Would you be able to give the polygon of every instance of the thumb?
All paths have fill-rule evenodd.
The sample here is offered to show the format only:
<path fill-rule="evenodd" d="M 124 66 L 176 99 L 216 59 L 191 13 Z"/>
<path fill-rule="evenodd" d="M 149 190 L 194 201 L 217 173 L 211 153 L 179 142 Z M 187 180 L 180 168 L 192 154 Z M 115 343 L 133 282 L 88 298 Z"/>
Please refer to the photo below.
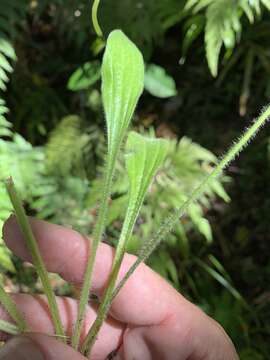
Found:
<path fill-rule="evenodd" d="M 28 334 L 14 337 L 6 343 L 6 345 L 1 349 L 0 354 L 0 360 L 66 360 L 87 360 L 81 354 L 75 351 L 69 346 L 65 345 L 54 338 L 47 336 L 39 334 Z"/>

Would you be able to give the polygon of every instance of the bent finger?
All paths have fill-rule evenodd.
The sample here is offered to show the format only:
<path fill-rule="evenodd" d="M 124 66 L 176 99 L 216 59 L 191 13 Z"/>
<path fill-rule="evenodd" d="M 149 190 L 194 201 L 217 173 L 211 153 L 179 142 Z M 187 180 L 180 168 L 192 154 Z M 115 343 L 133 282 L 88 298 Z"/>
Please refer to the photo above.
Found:
<path fill-rule="evenodd" d="M 113 302 L 111 309 L 111 314 L 122 322 L 138 325 L 158 324 L 176 310 L 179 306 L 186 310 L 189 303 L 174 289 L 163 279 L 143 263 L 130 278 Z M 38 242 L 41 253 L 49 271 L 59 273 L 65 280 L 78 284 L 82 283 L 89 253 L 91 252 L 89 239 L 70 229 L 38 220 L 30 219 L 31 226 Z M 93 276 L 93 286 L 92 291 L 100 296 L 106 286 L 111 269 L 114 255 L 114 249 L 106 244 L 102 243 L 98 249 Z M 11 217 L 6 223 L 4 227 L 4 239 L 7 245 L 13 252 L 24 260 L 31 261 L 31 257 L 28 251 L 24 240 L 17 223 L 15 217 Z M 122 278 L 135 260 L 134 256 L 126 254 L 123 261 L 119 274 L 118 281 Z"/>
<path fill-rule="evenodd" d="M 15 303 L 24 316 L 28 327 L 28 331 L 38 333 L 42 333 L 48 335 L 54 335 L 54 329 L 47 302 L 45 296 L 33 296 L 25 294 L 12 295 Z M 120 345 L 124 328 L 124 325 L 111 318 L 108 318 L 101 328 L 100 334 L 93 348 L 93 355 L 95 359 L 103 359 Z M 78 303 L 74 299 L 57 297 L 57 303 L 61 319 L 66 334 L 69 340 L 72 335 L 73 325 L 76 320 L 78 307 Z M 92 307 L 88 306 L 86 311 L 81 340 L 82 342 L 94 320 L 96 316 L 96 310 Z M 11 322 L 11 320 L 7 313 L 4 310 L 0 308 L 0 318 Z M 0 334 L 0 338 L 5 339 L 4 334 Z"/>
<path fill-rule="evenodd" d="M 0 360 L 26 360 L 30 359 L 35 360 L 85 360 L 85 358 L 79 353 L 75 351 L 70 347 L 61 343 L 53 338 L 40 334 L 29 334 L 26 336 L 21 336 L 15 337 L 9 341 L 7 343 L 0 351 Z"/>

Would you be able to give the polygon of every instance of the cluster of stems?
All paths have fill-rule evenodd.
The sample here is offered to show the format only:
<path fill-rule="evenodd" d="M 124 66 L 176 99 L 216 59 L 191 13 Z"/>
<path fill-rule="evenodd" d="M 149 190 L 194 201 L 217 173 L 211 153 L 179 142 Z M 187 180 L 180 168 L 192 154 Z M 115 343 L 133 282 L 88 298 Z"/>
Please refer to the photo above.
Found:
<path fill-rule="evenodd" d="M 126 245 L 130 238 L 148 187 L 163 157 L 162 152 L 158 153 L 162 147 L 160 142 L 156 147 L 149 140 L 144 143 L 139 135 L 133 136 L 133 142 L 140 141 L 145 145 L 144 150 L 144 168 L 140 168 L 139 162 L 133 161 L 129 167 L 131 182 L 135 183 L 134 192 L 130 191 L 127 209 L 119 240 L 116 249 L 112 267 L 107 286 L 101 298 L 97 316 L 89 331 L 80 347 L 84 317 L 89 300 L 94 268 L 98 247 L 104 234 L 110 199 L 117 160 L 127 133 L 128 127 L 138 99 L 143 89 L 143 62 L 137 48 L 119 31 L 115 31 L 111 41 L 117 48 L 111 49 L 112 55 L 109 53 L 105 54 L 105 63 L 103 71 L 104 83 L 102 90 L 108 131 L 108 152 L 104 169 L 101 200 L 99 206 L 98 215 L 90 246 L 90 252 L 80 296 L 78 308 L 78 313 L 71 341 L 73 348 L 80 351 L 86 356 L 89 357 L 99 331 L 107 316 L 113 300 L 130 276 L 142 262 L 146 260 L 159 244 L 168 234 L 194 201 L 198 201 L 213 179 L 222 174 L 223 170 L 227 167 L 251 140 L 270 117 L 270 105 L 262 113 L 234 144 L 219 162 L 214 169 L 191 194 L 186 202 L 169 215 L 152 239 L 148 240 L 142 247 L 135 262 L 117 285 L 118 274 L 125 254 Z M 44 292 L 47 298 L 55 333 L 59 340 L 66 342 L 66 338 L 55 296 L 49 280 L 49 275 L 42 257 L 30 224 L 23 207 L 22 202 L 11 178 L 6 181 L 6 187 L 18 222 L 34 265 L 42 283 Z M 0 319 L 0 330 L 14 335 L 28 331 L 27 325 L 23 315 L 17 308 L 10 295 L 0 285 L 0 302 L 15 323 L 15 325 Z M 97 18 L 97 11 L 99 0 L 95 0 L 92 13 L 94 25 L 98 35 L 102 34 Z M 126 43 L 126 48 L 119 54 L 122 40 Z M 129 58 L 130 74 L 126 69 L 125 62 Z M 147 146 L 154 153 L 147 157 Z M 124 62 L 114 68 L 114 61 Z M 153 162 L 153 155 L 156 150 L 158 155 Z M 144 148 L 140 144 L 137 148 Z M 119 81 L 115 86 L 114 81 Z"/>
<path fill-rule="evenodd" d="M 134 222 L 136 218 L 128 218 L 130 222 L 124 223 L 123 228 L 116 251 L 111 273 L 109 278 L 108 285 L 101 300 L 97 317 L 87 335 L 81 350 L 84 355 L 90 355 L 93 345 L 104 320 L 105 320 L 111 304 L 113 300 L 130 276 L 141 263 L 146 260 L 158 245 L 167 235 L 171 230 L 173 226 L 187 210 L 190 204 L 199 199 L 201 195 L 209 185 L 212 180 L 221 174 L 231 161 L 238 155 L 270 117 L 270 105 L 262 113 L 234 144 L 209 175 L 205 179 L 191 194 L 187 201 L 178 209 L 167 218 L 162 226 L 153 239 L 148 241 L 142 248 L 135 263 L 131 267 L 124 277 L 116 287 L 117 276 L 123 259 L 126 241 L 131 236 Z M 52 319 L 55 329 L 56 336 L 62 341 L 66 340 L 55 297 L 49 281 L 49 277 L 28 219 L 23 208 L 21 200 L 11 178 L 6 181 L 6 187 L 12 203 L 17 220 L 25 239 L 28 249 L 31 254 L 35 267 L 43 285 L 44 291 L 47 297 Z M 2 286 L 0 286 L 0 301 L 5 309 L 9 314 L 15 324 L 0 319 L 0 330 L 12 335 L 15 335 L 27 331 L 27 325 L 23 316 L 17 308 L 10 295 L 7 294 Z M 90 279 L 91 279 L 96 250 L 103 234 L 108 206 L 108 200 L 111 188 L 111 184 L 113 176 L 108 177 L 108 171 L 112 174 L 114 171 L 108 161 L 108 168 L 105 172 L 105 177 L 103 195 L 103 201 L 100 208 L 100 217 L 97 223 L 99 228 L 96 231 L 96 243 L 92 247 L 90 273 Z"/>

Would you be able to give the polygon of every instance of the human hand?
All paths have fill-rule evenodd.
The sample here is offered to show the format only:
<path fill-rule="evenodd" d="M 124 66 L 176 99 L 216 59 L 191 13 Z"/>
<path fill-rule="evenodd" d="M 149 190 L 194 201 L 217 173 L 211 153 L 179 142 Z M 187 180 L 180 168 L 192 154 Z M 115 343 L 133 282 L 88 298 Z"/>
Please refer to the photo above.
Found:
<path fill-rule="evenodd" d="M 102 327 L 92 352 L 91 360 L 105 360 L 114 350 L 118 350 L 116 355 L 113 359 L 126 360 L 237 360 L 238 356 L 231 341 L 221 326 L 205 314 L 197 307 L 188 301 L 157 274 L 143 263 L 130 278 L 115 299 L 111 307 L 110 315 Z M 67 345 L 61 343 L 51 336 L 54 332 L 45 297 L 22 294 L 15 294 L 14 299 L 19 309 L 24 315 L 32 333 L 10 339 L 0 352 L 0 360 L 86 360 L 83 356 Z M 48 271 L 57 273 L 67 281 L 78 287 L 82 284 L 84 272 L 90 249 L 88 240 L 73 230 L 38 220 L 30 219 L 31 225 L 37 240 Z M 114 249 L 105 244 L 101 244 L 98 250 L 93 277 L 93 293 L 100 297 L 106 286 L 114 255 Z M 14 216 L 5 223 L 3 234 L 4 240 L 9 248 L 18 256 L 24 260 L 31 262 L 31 258 Z M 77 301 L 70 298 L 57 298 L 63 325 L 65 329 L 67 336 L 71 336 L 77 313 Z M 96 310 L 93 305 L 89 305 L 86 313 L 83 336 L 85 336 L 96 315 Z M 126 254 L 119 275 L 119 281 L 135 260 L 134 256 Z M 5 320 L 10 320 L 7 314 L 2 309 L 0 317 Z"/>

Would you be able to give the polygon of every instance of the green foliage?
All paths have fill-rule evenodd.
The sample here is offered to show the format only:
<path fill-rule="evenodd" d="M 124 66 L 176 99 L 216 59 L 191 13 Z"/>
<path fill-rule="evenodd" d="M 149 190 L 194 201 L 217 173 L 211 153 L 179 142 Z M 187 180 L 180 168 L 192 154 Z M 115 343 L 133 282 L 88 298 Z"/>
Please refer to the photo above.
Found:
<path fill-rule="evenodd" d="M 50 314 L 55 331 L 56 336 L 60 336 L 59 337 L 61 341 L 66 342 L 65 334 L 55 296 L 49 278 L 49 274 L 47 270 L 43 259 L 41 255 L 39 247 L 30 224 L 28 216 L 27 216 L 23 206 L 22 201 L 16 189 L 12 178 L 8 178 L 5 182 L 6 189 L 8 193 L 11 202 L 21 231 L 25 239 L 26 246 L 31 256 L 35 269 L 39 276 L 43 287 L 43 290 L 47 298 Z M 26 327 L 23 320 L 22 324 L 18 324 L 23 332 Z M 8 310 L 10 314 L 16 310 L 16 306 L 14 303 L 12 311 Z M 1 296 L 4 300 L 6 297 L 5 292 Z"/>
<path fill-rule="evenodd" d="M 16 180 L 18 184 L 19 191 L 24 194 L 24 196 L 30 200 L 33 198 L 33 191 L 38 185 L 42 176 L 44 164 L 43 165 L 44 155 L 42 149 L 34 148 L 20 135 L 15 133 L 11 140 L 5 141 L 7 140 L 0 139 L 0 167 L 1 181 L 9 176 L 13 176 Z"/>
<path fill-rule="evenodd" d="M 244 133 L 238 139 L 220 160 L 214 168 L 200 183 L 191 193 L 183 204 L 175 208 L 168 216 L 157 231 L 156 230 L 154 236 L 143 245 L 139 252 L 137 259 L 128 271 L 124 278 L 121 281 L 116 292 L 117 293 L 140 264 L 148 259 L 148 258 L 158 246 L 174 228 L 175 225 L 179 222 L 179 218 L 183 217 L 191 206 L 197 201 L 199 201 L 202 195 L 209 185 L 213 181 L 221 175 L 223 170 L 233 161 L 257 133 L 261 127 L 263 127 L 270 117 L 270 105 L 263 110 L 263 111 L 259 117 L 254 121 L 250 127 L 246 129 Z"/>
<path fill-rule="evenodd" d="M 8 111 L 8 109 L 5 105 L 5 104 L 4 100 L 0 98 L 0 137 L 4 137 L 3 136 L 7 137 L 12 135 L 11 128 L 11 124 L 6 120 L 5 115 Z"/>
<path fill-rule="evenodd" d="M 0 3 L 0 91 L 6 91 L 7 87 L 7 83 L 10 75 L 13 71 L 12 63 L 17 60 L 14 48 L 12 42 L 16 34 L 16 26 L 20 20 L 24 17 L 26 8 L 26 4 L 24 0 L 23 1 L 17 0 L 11 2 L 5 0 Z M 4 116 L 8 111 L 8 109 L 5 105 L 4 100 L 2 99 L 0 93 L 0 136 L 6 136 L 10 135 L 9 127 L 10 127 Z"/>
<path fill-rule="evenodd" d="M 217 1 L 213 0 L 188 0 L 185 9 L 188 10 L 192 9 L 193 15 L 203 10 L 205 11 L 206 22 L 205 29 L 205 41 L 206 55 L 210 70 L 213 76 L 217 76 L 218 72 L 218 61 L 222 46 L 223 44 L 227 50 L 231 51 L 234 47 L 241 34 L 242 28 L 241 20 L 242 14 L 245 14 L 249 21 L 253 24 L 255 17 L 261 15 L 261 5 L 263 5 L 270 11 L 270 0 L 258 0 L 251 2 L 248 0 L 221 0 Z"/>
<path fill-rule="evenodd" d="M 113 6 L 114 3 L 110 0 L 104 0 L 100 2 L 99 15 L 99 22 L 106 35 L 112 30 L 120 27 L 143 51 L 146 58 L 147 59 L 151 53 L 155 42 L 161 43 L 165 29 L 175 24 L 179 19 L 179 13 L 183 7 L 184 3 L 184 0 L 143 0 L 139 2 L 135 2 L 132 0 L 121 0 L 117 2 L 117 6 Z M 112 5 L 114 10 L 112 12 Z"/>
<path fill-rule="evenodd" d="M 26 330 L 27 329 L 27 325 L 23 316 L 20 311 L 19 312 L 15 303 L 10 294 L 6 293 L 5 289 L 3 287 L 1 283 L 0 288 L 0 301 L 2 305 L 7 312 L 15 322 L 18 327 L 19 331 L 22 332 Z"/>
<path fill-rule="evenodd" d="M 83 286 L 81 290 L 78 313 L 72 338 L 72 344 L 75 349 L 78 349 L 84 316 L 89 297 L 89 292 L 91 288 L 92 277 L 97 250 L 105 229 L 108 210 L 108 200 L 111 194 L 116 163 L 124 139 L 139 98 L 143 91 L 144 75 L 144 67 L 143 58 L 141 53 L 136 46 L 121 30 L 113 30 L 108 37 L 105 52 L 103 57 L 101 73 L 102 77 L 102 97 L 107 129 L 107 155 L 104 168 L 104 174 L 101 191 L 101 199 L 96 223 L 93 232 L 93 237 L 92 250 L 88 260 L 84 276 Z M 87 337 L 83 346 L 83 353 L 88 356 L 91 350 L 91 338 Z"/>
<path fill-rule="evenodd" d="M 1 319 L 0 322 L 0 327 L 1 331 L 8 333 L 6 334 L 14 335 L 18 335 L 20 332 L 17 326 L 8 322 L 5 322 L 7 321 Z"/>
<path fill-rule="evenodd" d="M 11 175 L 15 178 L 20 191 L 30 203 L 33 198 L 35 191 L 39 191 L 43 186 L 44 180 L 43 182 L 44 155 L 41 149 L 32 147 L 21 135 L 11 133 L 11 126 L 5 119 L 1 119 L 0 132 L 3 136 L 11 136 L 8 140 L 0 139 L 0 201 L 1 205 L 0 214 L 0 231 L 2 231 L 3 223 L 12 212 L 12 207 L 5 190 L 1 182 Z M 2 261 L 1 264 L 6 270 L 13 272 L 15 271 L 14 266 L 10 258 L 10 253 L 4 246 L 1 239 L 0 248 L 0 257 Z"/>
<path fill-rule="evenodd" d="M 157 97 L 162 98 L 166 98 L 171 97 L 177 95 L 176 85 L 174 79 L 166 73 L 165 69 L 157 65 L 153 64 L 149 64 L 146 68 L 145 75 L 145 89 L 151 94 Z"/>
<path fill-rule="evenodd" d="M 46 146 L 46 163 L 48 174 L 54 174 L 61 177 L 73 172 L 77 172 L 83 169 L 82 162 L 83 164 L 83 158 L 84 150 L 89 140 L 89 136 L 82 131 L 82 121 L 77 115 L 69 115 L 61 120 L 57 127 L 53 130 Z"/>
<path fill-rule="evenodd" d="M 9 79 L 9 74 L 13 71 L 13 67 L 11 63 L 16 60 L 16 56 L 12 42 L 16 33 L 16 26 L 18 23 L 24 16 L 26 8 L 26 4 L 25 1 L 16 0 L 11 2 L 5 0 L 1 2 L 0 9 L 0 90 L 6 90 L 6 84 Z"/>
<path fill-rule="evenodd" d="M 238 132 L 241 121 L 235 113 L 236 96 L 241 93 L 240 112 L 248 118 L 270 95 L 269 19 L 268 1 L 235 1 L 236 12 L 230 0 L 223 12 L 224 1 L 212 1 L 161 0 L 153 1 L 101 0 L 98 14 L 100 25 L 106 36 L 113 28 L 122 28 L 139 46 L 148 62 L 160 64 L 172 74 L 178 87 L 176 96 L 166 101 L 143 96 L 140 112 L 135 118 L 137 128 L 144 135 L 142 127 L 152 125 L 157 131 L 158 136 L 176 135 L 181 141 L 170 140 L 169 156 L 150 188 L 128 245 L 128 251 L 136 253 L 145 239 L 149 238 L 165 216 L 180 203 L 213 167 L 217 160 L 214 156 Z M 100 165 L 106 151 L 100 95 L 93 82 L 98 72 L 82 71 L 84 64 L 99 62 L 104 43 L 89 30 L 90 4 L 88 0 L 43 0 L 27 2 L 3 0 L 0 6 L 0 65 L 8 91 L 0 98 L 0 166 L 5 178 L 11 169 L 28 209 L 38 217 L 75 228 L 85 234 L 90 234 L 96 221 L 96 201 L 100 201 L 101 177 L 102 171 Z M 236 179 L 227 189 L 234 200 L 231 205 L 223 205 L 230 200 L 224 188 L 229 179 L 223 176 L 181 220 L 148 262 L 186 296 L 220 321 L 233 338 L 242 359 L 266 359 L 269 354 L 268 338 L 270 333 L 267 321 L 269 312 L 267 289 L 269 276 L 268 244 L 269 178 L 265 170 L 267 136 L 258 138 L 257 147 L 242 158 L 240 171 L 237 164 L 229 168 Z M 112 197 L 106 222 L 108 226 L 105 239 L 115 244 L 119 237 L 128 199 L 128 179 L 124 171 L 124 159 L 119 159 Z M 12 275 L 12 280 L 21 287 L 24 265 L 14 260 L 4 246 L 0 245 L 0 261 L 2 269 L 15 273 L 14 263 L 19 274 Z M 203 61 L 206 47 L 202 35 L 206 27 L 210 35 L 209 44 L 221 41 L 221 49 L 208 47 L 209 56 L 213 69 L 219 61 L 219 72 L 215 88 Z M 0 183 L 0 227 L 11 211 L 11 206 L 3 187 Z M 77 72 L 73 86 L 84 89 L 73 92 L 66 90 L 67 80 Z M 236 293 L 242 293 L 252 308 L 252 313 L 246 310 Z M 215 255 L 223 269 L 210 259 L 209 255 Z M 15 52 L 19 58 L 13 73 L 9 70 L 14 68 Z M 183 10 L 187 3 L 193 6 L 188 10 Z M 63 120 L 72 113 L 72 120 Z M 36 281 L 30 272 L 31 284 Z M 204 265 L 198 263 L 198 257 Z"/>
<path fill-rule="evenodd" d="M 156 181 L 153 185 L 141 212 L 140 219 L 141 226 L 136 232 L 129 243 L 129 250 L 135 252 L 140 248 L 142 239 L 149 237 L 168 213 L 177 206 L 183 204 L 187 199 L 191 190 L 197 186 L 212 169 L 217 160 L 214 154 L 184 136 L 179 142 L 172 140 L 169 141 L 168 155 L 164 165 L 158 175 Z M 200 203 L 193 204 L 188 210 L 187 217 L 177 224 L 174 230 L 169 234 L 167 239 L 168 243 L 178 243 L 179 249 L 183 246 L 187 240 L 187 233 L 192 226 L 198 231 L 210 242 L 212 238 L 207 219 L 205 218 L 204 213 L 206 208 L 211 208 L 211 202 L 217 195 L 226 201 L 230 200 L 223 187 L 223 182 L 227 181 L 226 176 L 220 180 L 217 179 L 208 186 L 200 199 Z M 117 206 L 111 205 L 109 217 L 112 224 L 115 219 L 123 218 L 124 214 L 124 210 L 122 205 L 125 201 L 129 186 L 128 180 L 124 175 L 124 168 L 119 163 L 119 174 L 113 188 L 113 198 L 120 204 Z M 99 185 L 98 182 L 93 184 L 91 191 L 97 194 Z M 184 250 L 182 254 L 180 250 L 181 256 L 185 256 Z"/>
<path fill-rule="evenodd" d="M 98 310 L 98 314 L 83 344 L 83 351 L 88 355 L 97 337 L 99 331 L 108 314 L 121 264 L 125 254 L 126 246 L 131 236 L 140 210 L 145 196 L 150 184 L 154 177 L 157 171 L 164 161 L 167 152 L 168 144 L 165 139 L 159 139 L 144 137 L 135 132 L 130 132 L 126 144 L 126 153 L 125 157 L 126 167 L 129 179 L 129 194 L 128 205 L 123 225 L 116 249 L 111 272 L 106 289 L 104 293 Z"/>
<path fill-rule="evenodd" d="M 129 125 L 136 106 L 138 99 L 142 93 L 144 81 L 144 65 L 142 56 L 140 52 L 132 42 L 120 31 L 116 30 L 111 33 L 108 39 L 105 53 L 103 58 L 102 71 L 102 95 L 107 127 L 108 145 L 108 159 L 114 156 L 116 151 L 121 145 L 124 136 Z"/>
<path fill-rule="evenodd" d="M 131 132 L 128 137 L 126 148 L 125 162 L 129 180 L 129 203 L 132 209 L 131 212 L 138 212 L 140 208 L 149 186 L 157 171 L 163 163 L 168 149 L 168 143 L 166 140 L 144 137 L 135 132 Z"/>
<path fill-rule="evenodd" d="M 87 89 L 92 85 L 96 83 L 100 78 L 100 64 L 97 60 L 92 62 L 88 62 L 84 64 L 73 73 L 70 78 L 67 86 L 69 90 L 76 91 Z"/>

